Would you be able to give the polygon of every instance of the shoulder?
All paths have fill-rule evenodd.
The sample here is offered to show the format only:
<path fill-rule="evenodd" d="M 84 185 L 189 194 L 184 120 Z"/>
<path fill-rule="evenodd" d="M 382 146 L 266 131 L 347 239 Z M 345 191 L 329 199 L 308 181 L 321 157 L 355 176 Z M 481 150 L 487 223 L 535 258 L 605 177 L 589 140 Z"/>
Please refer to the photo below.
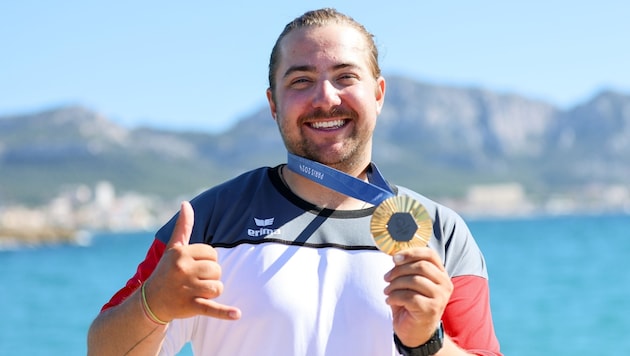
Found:
<path fill-rule="evenodd" d="M 276 168 L 264 167 L 259 168 L 242 173 L 237 176 L 218 185 L 210 188 L 204 191 L 191 200 L 191 204 L 209 199 L 212 199 L 218 196 L 244 192 L 258 189 L 260 185 L 269 182 L 270 172 Z"/>
<path fill-rule="evenodd" d="M 419 201 L 425 208 L 433 223 L 433 238 L 430 242 L 429 246 L 438 252 L 443 261 L 448 272 L 451 277 L 462 275 L 474 275 L 487 278 L 487 274 L 486 267 L 483 255 L 476 242 L 467 224 L 460 214 L 449 208 L 414 191 L 404 187 L 398 186 L 398 195 L 407 195 Z"/>
<path fill-rule="evenodd" d="M 273 184 L 273 173 L 278 168 L 262 167 L 256 169 L 245 172 L 231 179 L 220 184 L 205 190 L 190 200 L 195 215 L 195 219 L 191 241 L 202 240 L 203 233 L 218 211 L 224 216 L 229 215 L 229 211 L 242 211 L 243 207 L 252 203 L 257 191 L 264 190 L 269 190 Z M 172 231 L 179 214 L 177 212 L 166 224 L 159 229 L 156 235 L 158 239 L 166 243 L 170 237 Z"/>
<path fill-rule="evenodd" d="M 398 195 L 407 195 L 419 201 L 425 208 L 434 222 L 445 228 L 449 226 L 462 225 L 466 225 L 463 218 L 456 212 L 452 209 L 425 196 L 403 186 L 396 186 L 398 191 Z"/>

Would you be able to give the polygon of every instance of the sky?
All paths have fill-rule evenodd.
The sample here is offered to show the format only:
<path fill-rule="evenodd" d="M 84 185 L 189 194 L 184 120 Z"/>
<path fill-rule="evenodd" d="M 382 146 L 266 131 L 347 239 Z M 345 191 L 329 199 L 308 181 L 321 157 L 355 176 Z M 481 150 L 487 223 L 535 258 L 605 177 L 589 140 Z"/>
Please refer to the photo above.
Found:
<path fill-rule="evenodd" d="M 267 70 L 270 51 L 284 25 L 307 10 L 323 7 L 334 7 L 361 22 L 375 37 L 381 54 L 380 62 L 383 75 L 401 75 L 430 84 L 480 88 L 543 100 L 563 108 L 579 104 L 606 88 L 630 95 L 630 2 L 622 0 L 565 0 L 491 1 L 418 0 L 260 1 L 154 1 L 22 0 L 0 2 L 0 116 L 30 113 L 66 105 L 82 105 L 128 127 L 147 126 L 170 129 L 219 132 L 229 128 L 236 121 L 266 106 Z"/>

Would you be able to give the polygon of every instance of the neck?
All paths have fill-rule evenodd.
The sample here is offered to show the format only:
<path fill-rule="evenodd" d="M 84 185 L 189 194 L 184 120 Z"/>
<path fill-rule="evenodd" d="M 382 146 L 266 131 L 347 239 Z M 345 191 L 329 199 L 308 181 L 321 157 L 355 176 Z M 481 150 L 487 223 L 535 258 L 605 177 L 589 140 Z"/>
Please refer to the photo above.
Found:
<path fill-rule="evenodd" d="M 302 199 L 320 207 L 337 210 L 356 210 L 364 208 L 368 206 L 366 202 L 342 194 L 298 174 L 292 171 L 286 166 L 282 166 L 280 172 L 281 177 L 290 190 Z M 367 181 L 367 165 L 355 174 L 349 173 L 360 179 Z"/>

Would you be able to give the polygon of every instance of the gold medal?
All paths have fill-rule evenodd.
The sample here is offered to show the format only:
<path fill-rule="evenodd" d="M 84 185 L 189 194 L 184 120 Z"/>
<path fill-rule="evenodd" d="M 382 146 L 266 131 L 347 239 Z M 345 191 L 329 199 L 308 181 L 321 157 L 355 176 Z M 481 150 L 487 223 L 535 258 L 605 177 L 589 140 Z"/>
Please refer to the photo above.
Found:
<path fill-rule="evenodd" d="M 378 248 L 389 255 L 393 255 L 399 251 L 407 248 L 427 246 L 432 234 L 433 223 L 424 206 L 417 201 L 407 196 L 394 196 L 383 201 L 374 211 L 371 221 L 371 233 Z"/>

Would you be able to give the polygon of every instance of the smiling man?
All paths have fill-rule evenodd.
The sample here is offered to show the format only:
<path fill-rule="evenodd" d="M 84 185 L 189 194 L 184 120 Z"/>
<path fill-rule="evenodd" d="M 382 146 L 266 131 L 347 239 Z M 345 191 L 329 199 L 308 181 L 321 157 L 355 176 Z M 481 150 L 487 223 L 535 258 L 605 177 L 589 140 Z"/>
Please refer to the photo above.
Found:
<path fill-rule="evenodd" d="M 487 274 L 483 257 L 463 220 L 456 213 L 411 190 L 387 182 L 371 160 L 373 132 L 385 98 L 386 84 L 378 65 L 378 53 L 372 36 L 360 23 L 330 8 L 305 13 L 286 26 L 271 52 L 267 99 L 288 153 L 288 164 L 258 168 L 210 189 L 182 205 L 179 212 L 158 231 L 146 257 L 126 286 L 113 296 L 91 326 L 88 337 L 89 354 L 175 354 L 189 341 L 196 355 L 500 355 L 490 313 Z M 428 246 L 400 242 L 390 223 L 387 244 L 408 247 L 381 252 L 371 230 L 373 215 L 387 199 L 402 199 L 422 213 L 396 212 L 408 232 L 409 225 L 427 232 Z M 428 229 L 419 226 L 429 222 Z"/>

